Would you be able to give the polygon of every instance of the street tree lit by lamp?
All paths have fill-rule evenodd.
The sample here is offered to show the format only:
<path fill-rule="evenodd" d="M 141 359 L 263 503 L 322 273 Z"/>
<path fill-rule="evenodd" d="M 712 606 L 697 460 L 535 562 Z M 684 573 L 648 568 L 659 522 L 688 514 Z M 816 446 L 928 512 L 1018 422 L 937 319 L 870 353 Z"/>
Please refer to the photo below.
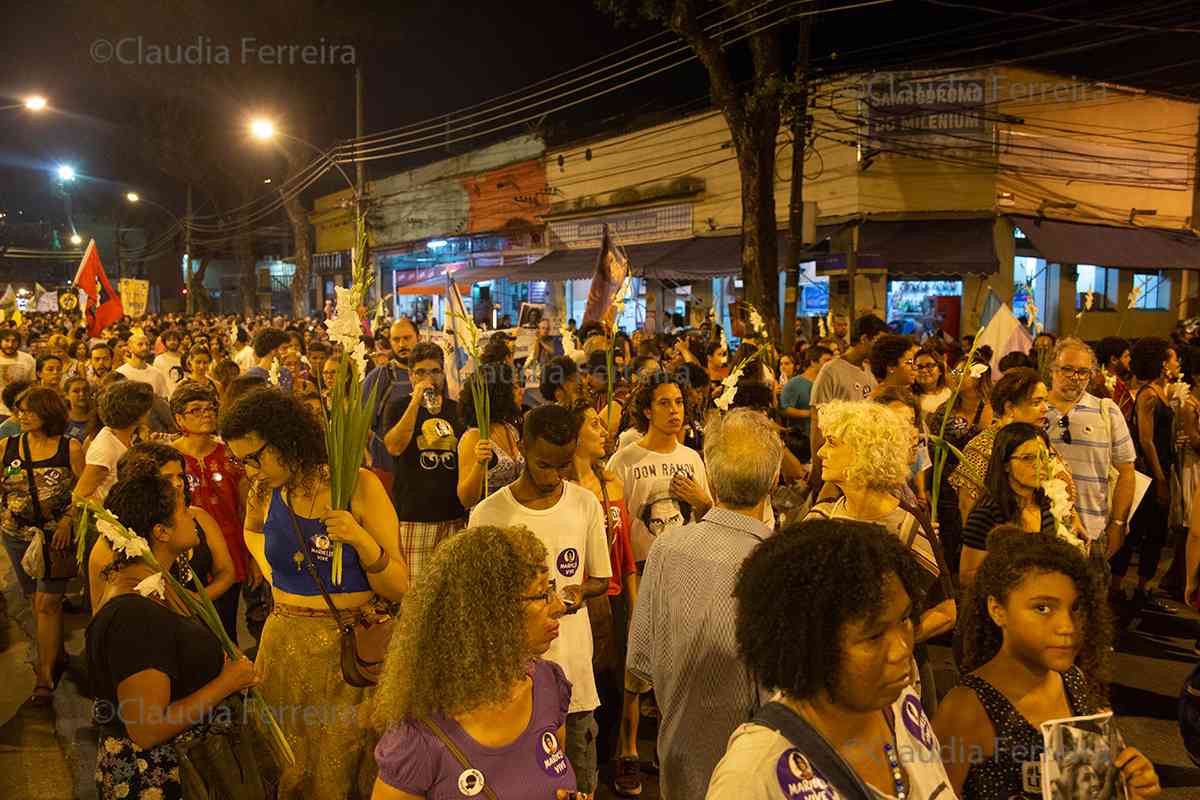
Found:
<path fill-rule="evenodd" d="M 276 132 L 274 124 L 269 119 L 261 118 L 254 118 L 250 123 L 250 132 L 253 138 L 263 141 L 269 140 L 274 137 Z"/>
<path fill-rule="evenodd" d="M 74 168 L 69 165 L 64 164 L 57 167 L 57 174 L 58 178 L 63 181 L 72 181 L 75 179 L 76 175 Z"/>
<path fill-rule="evenodd" d="M 78 246 L 82 244 L 82 238 L 77 232 L 71 235 L 69 242 L 73 245 Z"/>
<path fill-rule="evenodd" d="M 135 192 L 128 192 L 125 196 L 128 202 L 132 203 L 136 203 L 140 201 L 140 196 Z"/>
<path fill-rule="evenodd" d="M 25 109 L 34 112 L 39 112 L 45 110 L 47 106 L 47 102 L 46 98 L 40 95 L 33 95 L 24 99 L 23 104 Z"/>

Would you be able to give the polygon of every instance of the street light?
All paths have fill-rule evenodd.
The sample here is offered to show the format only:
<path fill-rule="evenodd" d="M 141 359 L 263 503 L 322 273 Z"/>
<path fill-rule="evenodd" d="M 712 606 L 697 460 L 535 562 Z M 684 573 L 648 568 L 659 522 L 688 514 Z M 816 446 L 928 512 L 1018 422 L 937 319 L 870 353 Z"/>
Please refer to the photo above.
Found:
<path fill-rule="evenodd" d="M 73 233 L 69 240 L 72 245 L 78 246 L 82 244 L 82 237 L 77 233 Z"/>
<path fill-rule="evenodd" d="M 274 124 L 271 121 L 264 118 L 254 118 L 250 123 L 250 131 L 252 136 L 261 141 L 267 141 L 273 138 L 276 132 Z"/>
<path fill-rule="evenodd" d="M 76 175 L 74 168 L 66 164 L 62 164 L 57 167 L 57 175 L 59 179 L 65 182 L 73 181 L 75 179 Z"/>
<path fill-rule="evenodd" d="M 125 196 L 128 202 L 133 203 L 139 203 L 140 197 L 137 193 L 133 192 L 128 192 Z"/>
<path fill-rule="evenodd" d="M 46 110 L 48 106 L 48 102 L 44 96 L 40 95 L 31 95 L 24 98 L 18 103 L 0 106 L 0 110 L 4 110 L 23 109 L 31 112 L 36 113 Z"/>
<path fill-rule="evenodd" d="M 254 139 L 265 142 L 273 140 L 277 136 L 291 140 L 303 145 L 317 153 L 323 160 L 327 160 L 342 176 L 346 181 L 355 199 L 355 207 L 357 212 L 359 197 L 358 190 L 355 184 L 337 161 L 326 151 L 314 144 L 299 137 L 279 131 L 271 120 L 264 117 L 255 117 L 250 120 L 249 125 L 250 134 Z M 270 183 L 269 179 L 263 183 Z"/>

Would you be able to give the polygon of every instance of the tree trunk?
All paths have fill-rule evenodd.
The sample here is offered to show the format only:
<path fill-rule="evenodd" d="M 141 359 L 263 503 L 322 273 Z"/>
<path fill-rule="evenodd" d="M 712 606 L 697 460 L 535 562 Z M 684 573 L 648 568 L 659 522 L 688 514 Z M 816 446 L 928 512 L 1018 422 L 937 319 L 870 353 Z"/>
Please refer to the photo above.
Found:
<path fill-rule="evenodd" d="M 742 272 L 745 289 L 745 301 L 755 307 L 762 317 L 772 343 L 780 342 L 777 226 L 774 193 L 775 151 L 778 128 L 778 112 L 774 111 L 774 125 L 770 121 L 771 112 L 747 114 L 747 124 L 731 128 L 738 159 L 741 182 L 742 226 Z"/>
<path fill-rule="evenodd" d="M 793 143 L 790 198 L 789 203 L 789 244 L 785 275 L 783 346 L 785 352 L 792 352 L 795 346 L 797 310 L 799 291 L 799 263 L 805 244 L 803 240 L 804 220 L 803 186 L 804 182 L 804 159 L 808 137 L 808 64 L 810 51 L 812 16 L 807 14 L 800 21 L 797 61 L 795 73 L 796 95 L 790 126 Z M 797 365 L 796 373 L 803 371 L 803 365 Z"/>
<path fill-rule="evenodd" d="M 195 272 L 193 279 L 193 285 L 190 289 L 193 294 L 193 300 L 195 311 L 198 313 L 207 312 L 212 304 L 204 287 L 204 280 L 207 268 L 211 260 L 211 256 L 204 256 L 199 259 L 199 265 Z"/>
<path fill-rule="evenodd" d="M 243 210 L 239 216 L 238 232 L 233 243 L 235 260 L 238 266 L 239 282 L 241 293 L 242 316 L 249 320 L 257 311 L 258 290 L 253 243 L 253 228 L 245 223 L 249 215 L 249 207 L 244 199 L 252 196 L 246 191 L 242 204 Z"/>
<path fill-rule="evenodd" d="M 307 212 L 300 201 L 299 197 L 294 196 L 285 203 L 285 209 L 293 232 L 293 261 L 295 268 L 291 286 L 292 307 L 292 317 L 297 318 L 307 317 L 310 312 L 309 303 L 309 291 L 311 279 L 311 241 Z"/>

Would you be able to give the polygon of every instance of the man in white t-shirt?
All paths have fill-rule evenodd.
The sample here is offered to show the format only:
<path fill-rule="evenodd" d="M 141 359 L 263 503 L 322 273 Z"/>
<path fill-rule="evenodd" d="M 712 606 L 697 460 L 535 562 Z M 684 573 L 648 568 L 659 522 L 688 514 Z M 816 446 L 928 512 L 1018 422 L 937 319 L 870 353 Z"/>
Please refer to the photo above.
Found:
<path fill-rule="evenodd" d="M 154 358 L 153 366 L 161 372 L 166 380 L 167 386 L 166 398 L 169 398 L 173 394 L 178 381 L 176 377 L 182 373 L 182 359 L 179 350 L 181 341 L 179 332 L 175 330 L 168 330 L 162 334 L 162 339 L 165 350 Z"/>
<path fill-rule="evenodd" d="M 136 332 L 129 337 L 128 344 L 128 355 L 124 363 L 116 370 L 131 381 L 139 381 L 150 384 L 159 398 L 167 399 L 167 382 L 162 372 L 149 364 L 147 360 L 150 355 L 150 343 L 148 338 L 144 333 Z"/>
<path fill-rule="evenodd" d="M 700 454 L 679 442 L 678 435 L 685 420 L 685 402 L 681 386 L 665 373 L 658 373 L 641 385 L 631 401 L 631 410 L 637 427 L 643 434 L 640 440 L 622 448 L 611 458 L 607 466 L 623 483 L 626 503 L 631 518 L 632 540 L 635 562 L 644 562 L 655 537 L 668 530 L 698 521 L 712 506 L 704 465 Z"/>
<path fill-rule="evenodd" d="M 34 382 L 36 373 L 36 363 L 32 355 L 19 349 L 21 342 L 21 335 L 16 329 L 5 329 L 0 334 L 0 390 L 11 382 L 20 381 Z M 6 416 L 12 412 L 0 402 L 0 412 Z"/>
<path fill-rule="evenodd" d="M 563 479 L 572 469 L 577 436 L 572 411 L 557 405 L 545 405 L 531 411 L 525 421 L 521 448 L 526 461 L 520 477 L 474 507 L 468 526 L 527 527 L 546 545 L 549 573 L 568 609 L 560 622 L 560 634 L 543 657 L 558 664 L 574 688 L 566 724 L 566 753 L 576 772 L 579 791 L 592 794 L 597 784 L 596 727 L 593 712 L 600 705 L 592 666 L 593 644 L 586 599 L 605 596 L 612 573 L 602 509 L 593 493 Z"/>

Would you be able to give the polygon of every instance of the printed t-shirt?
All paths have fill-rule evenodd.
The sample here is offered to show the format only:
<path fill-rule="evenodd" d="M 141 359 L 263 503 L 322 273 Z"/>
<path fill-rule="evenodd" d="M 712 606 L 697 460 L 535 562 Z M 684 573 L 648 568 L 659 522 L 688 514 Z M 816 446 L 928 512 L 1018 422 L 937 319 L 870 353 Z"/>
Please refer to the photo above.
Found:
<path fill-rule="evenodd" d="M 607 469 L 618 477 L 624 487 L 626 503 L 631 520 L 631 540 L 636 562 L 644 562 L 655 538 L 660 534 L 694 522 L 698 519 L 690 505 L 671 496 L 669 490 L 672 477 L 681 472 L 693 479 L 705 492 L 709 492 L 703 461 L 695 450 L 678 443 L 670 453 L 661 453 L 647 449 L 636 443 L 620 449 L 608 462 Z"/>
<path fill-rule="evenodd" d="M 558 740 L 558 730 L 564 726 L 573 688 L 557 664 L 539 659 L 532 666 L 533 692 L 532 711 L 528 725 L 516 740 L 502 747 L 487 747 L 479 744 L 451 717 L 437 713 L 431 717 L 443 732 L 462 752 L 470 766 L 465 768 L 429 728 L 421 722 L 406 721 L 384 733 L 374 750 L 380 780 L 395 790 L 431 800 L 457 800 L 461 798 L 482 797 L 484 786 L 490 787 L 498 798 L 554 798 L 557 790 L 575 790 L 576 776 L 565 752 L 565 743 Z"/>
<path fill-rule="evenodd" d="M 732 735 L 725 755 L 714 770 L 706 796 L 707 800 L 779 800 L 784 797 L 802 800 L 842 800 L 845 796 L 836 790 L 812 764 L 808 756 L 793 746 L 785 736 L 771 728 L 753 723 L 746 723 L 737 728 Z M 908 781 L 907 800 L 953 800 L 955 795 L 941 759 L 940 746 L 915 690 L 908 685 L 890 708 L 893 716 L 897 752 Z M 894 798 L 894 786 L 878 787 L 867 785 L 877 798 Z"/>
<path fill-rule="evenodd" d="M 409 522 L 442 522 L 460 519 L 466 515 L 457 494 L 458 467 L 457 446 L 463 431 L 456 402 L 445 398 L 439 413 L 433 416 L 423 405 L 419 406 L 411 441 L 406 449 L 394 459 L 393 495 L 399 520 Z M 395 426 L 405 413 L 411 402 L 409 395 L 392 402 L 385 414 L 385 432 Z"/>
<path fill-rule="evenodd" d="M 98 503 L 103 503 L 109 491 L 116 481 L 117 477 L 117 462 L 128 449 L 113 433 L 111 429 L 106 426 L 99 431 L 86 451 L 85 461 L 86 465 L 94 465 L 106 468 L 107 472 L 103 480 L 94 492 L 93 497 Z"/>
<path fill-rule="evenodd" d="M 811 389 L 810 405 L 814 408 L 833 400 L 858 401 L 867 399 L 877 383 L 869 371 L 852 364 L 843 357 L 839 357 L 828 362 L 820 369 Z"/>
<path fill-rule="evenodd" d="M 568 585 L 580 585 L 585 577 L 609 579 L 612 574 L 600 503 L 591 492 L 576 484 L 564 482 L 562 495 L 555 505 L 547 509 L 531 509 L 516 501 L 507 485 L 475 506 L 470 515 L 469 526 L 491 525 L 504 528 L 519 524 L 527 528 L 546 546 L 548 569 L 559 590 Z M 571 713 L 596 709 L 599 703 L 592 666 L 593 642 L 588 612 L 585 605 L 577 612 L 560 618 L 560 634 L 543 657 L 559 665 L 574 688 L 570 709 Z"/>

